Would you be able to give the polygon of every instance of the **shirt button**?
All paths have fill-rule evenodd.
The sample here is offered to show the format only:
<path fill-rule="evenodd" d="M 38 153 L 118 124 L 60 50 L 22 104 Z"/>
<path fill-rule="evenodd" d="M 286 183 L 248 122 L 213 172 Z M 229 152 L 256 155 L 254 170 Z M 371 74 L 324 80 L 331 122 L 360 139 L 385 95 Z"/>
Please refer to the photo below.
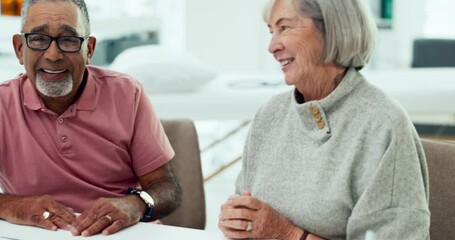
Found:
<path fill-rule="evenodd" d="M 323 122 L 319 122 L 318 123 L 317 122 L 319 129 L 323 129 L 325 127 L 325 123 Z"/>
<path fill-rule="evenodd" d="M 61 137 L 61 141 L 64 142 L 68 141 L 67 140 L 67 135 L 66 137 L 65 135 Z"/>
<path fill-rule="evenodd" d="M 63 118 L 59 118 L 58 121 L 59 124 L 63 124 L 64 120 Z"/>
<path fill-rule="evenodd" d="M 311 107 L 310 105 L 310 110 L 313 114 L 314 115 L 319 113 L 319 110 L 317 106 L 313 105 Z"/>

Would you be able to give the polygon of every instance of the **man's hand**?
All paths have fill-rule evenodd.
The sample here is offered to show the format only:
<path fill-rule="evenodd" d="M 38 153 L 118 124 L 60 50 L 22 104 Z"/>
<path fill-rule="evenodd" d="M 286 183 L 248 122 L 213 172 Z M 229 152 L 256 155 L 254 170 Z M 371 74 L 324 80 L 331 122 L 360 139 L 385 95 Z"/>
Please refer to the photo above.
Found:
<path fill-rule="evenodd" d="M 145 204 L 135 195 L 130 195 L 120 198 L 101 198 L 95 202 L 93 206 L 85 211 L 79 216 L 77 218 L 75 222 L 74 227 L 71 231 L 74 236 L 81 235 L 85 237 L 93 235 L 100 232 L 104 235 L 109 235 L 117 232 L 122 229 L 135 224 L 141 219 L 146 209 Z"/>
<path fill-rule="evenodd" d="M 40 227 L 54 231 L 58 229 L 70 230 L 72 228 L 72 224 L 75 220 L 75 215 L 72 209 L 57 202 L 48 195 L 27 197 L 10 195 L 0 195 L 0 217 L 11 223 L 24 225 L 28 225 Z"/>
<path fill-rule="evenodd" d="M 144 215 L 147 207 L 143 200 L 138 196 L 134 194 L 118 198 L 100 198 L 88 209 L 84 211 L 81 215 L 77 217 L 74 227 L 71 231 L 73 235 L 90 236 L 100 232 L 104 235 L 109 235 L 117 232 L 124 228 L 128 227 L 137 223 Z M 167 215 L 180 205 L 181 199 L 181 193 L 180 188 L 174 176 L 170 164 L 167 163 L 162 166 L 146 174 L 139 177 L 140 184 L 143 190 L 153 194 L 152 196 L 155 202 L 155 209 L 153 213 L 153 219 L 158 219 Z"/>

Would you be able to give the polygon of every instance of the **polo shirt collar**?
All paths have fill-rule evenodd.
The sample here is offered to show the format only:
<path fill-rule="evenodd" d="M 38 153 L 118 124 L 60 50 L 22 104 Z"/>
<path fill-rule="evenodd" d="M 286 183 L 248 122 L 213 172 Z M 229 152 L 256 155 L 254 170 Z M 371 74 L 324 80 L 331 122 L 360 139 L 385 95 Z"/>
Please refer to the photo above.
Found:
<path fill-rule="evenodd" d="M 81 95 L 75 104 L 76 104 L 76 109 L 79 110 L 86 111 L 90 111 L 94 110 L 97 104 L 99 89 L 98 81 L 91 72 L 89 67 L 87 67 L 86 70 L 86 77 L 87 79 L 85 87 Z"/>
<path fill-rule="evenodd" d="M 97 83 L 97 79 L 93 77 L 88 68 L 86 68 L 86 72 L 87 80 L 85 87 L 81 95 L 77 101 L 73 105 L 77 110 L 86 111 L 90 111 L 94 110 L 97 104 L 98 95 L 99 87 Z M 24 106 L 32 110 L 38 110 L 46 108 L 42 100 L 39 96 L 37 92 L 29 79 L 27 74 L 22 75 L 23 79 L 23 99 Z"/>

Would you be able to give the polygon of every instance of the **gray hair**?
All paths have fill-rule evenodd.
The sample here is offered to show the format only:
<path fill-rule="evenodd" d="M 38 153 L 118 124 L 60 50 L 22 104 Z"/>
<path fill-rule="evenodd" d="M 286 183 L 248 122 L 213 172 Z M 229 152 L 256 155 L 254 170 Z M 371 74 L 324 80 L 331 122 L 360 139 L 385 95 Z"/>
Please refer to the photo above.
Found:
<path fill-rule="evenodd" d="M 72 2 L 77 5 L 81 12 L 83 16 L 83 21 L 85 26 L 86 34 L 87 35 L 91 34 L 90 33 L 90 21 L 88 11 L 86 4 L 84 0 L 25 0 L 23 3 L 21 11 L 21 31 L 25 30 L 24 29 L 25 24 L 29 8 L 32 5 L 42 1 L 47 2 L 55 2 L 59 1 L 66 2 Z"/>
<path fill-rule="evenodd" d="M 363 68 L 368 62 L 374 50 L 376 42 L 377 29 L 376 24 L 369 10 L 363 5 L 362 0 L 282 0 L 291 2 L 300 14 L 313 18 L 316 27 L 322 34 L 324 41 L 324 52 L 321 60 L 324 64 L 332 62 L 347 67 L 354 67 L 359 70 Z M 271 0 L 266 6 L 263 13 L 264 20 L 269 20 L 274 3 L 278 0 Z"/>
<path fill-rule="evenodd" d="M 368 62 L 374 50 L 376 42 L 377 30 L 376 24 L 369 10 L 364 5 L 362 0 L 296 0 L 300 12 L 309 16 L 315 20 L 316 26 L 322 34 L 325 42 L 322 60 L 324 63 L 333 62 L 346 67 L 354 67 L 361 70 Z"/>

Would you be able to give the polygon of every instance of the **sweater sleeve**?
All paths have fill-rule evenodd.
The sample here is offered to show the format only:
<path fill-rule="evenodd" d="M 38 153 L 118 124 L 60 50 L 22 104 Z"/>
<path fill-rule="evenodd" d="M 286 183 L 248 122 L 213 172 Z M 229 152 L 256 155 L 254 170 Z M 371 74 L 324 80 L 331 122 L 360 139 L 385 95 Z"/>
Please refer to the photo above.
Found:
<path fill-rule="evenodd" d="M 429 239 L 430 214 L 428 204 L 429 200 L 428 177 L 428 171 L 422 145 L 415 130 L 409 122 L 404 119 L 400 124 L 394 124 L 395 127 L 392 131 L 392 137 L 388 146 L 379 164 L 371 176 L 369 184 L 360 197 L 354 207 L 347 226 L 347 239 L 364 239 L 366 231 L 372 231 L 376 239 Z"/>
<path fill-rule="evenodd" d="M 251 187 L 252 177 L 253 177 L 251 164 L 255 164 L 248 160 L 251 158 L 249 156 L 255 153 L 251 153 L 250 148 L 251 142 L 255 140 L 255 132 L 257 125 L 262 125 L 257 123 L 261 121 L 260 119 L 261 113 L 264 107 L 262 105 L 256 113 L 251 125 L 249 132 L 248 132 L 244 146 L 242 158 L 242 167 L 240 172 L 236 180 L 236 194 L 239 194 L 247 190 L 252 190 Z"/>
<path fill-rule="evenodd" d="M 244 147 L 244 152 L 242 158 L 242 166 L 241 170 L 238 175 L 236 180 L 236 184 L 235 193 L 238 194 L 242 193 L 243 191 L 248 190 L 246 186 L 246 180 L 247 169 L 246 171 L 247 163 L 246 150 L 248 147 L 248 142 L 250 138 L 251 133 L 251 129 L 247 137 L 247 140 Z"/>

